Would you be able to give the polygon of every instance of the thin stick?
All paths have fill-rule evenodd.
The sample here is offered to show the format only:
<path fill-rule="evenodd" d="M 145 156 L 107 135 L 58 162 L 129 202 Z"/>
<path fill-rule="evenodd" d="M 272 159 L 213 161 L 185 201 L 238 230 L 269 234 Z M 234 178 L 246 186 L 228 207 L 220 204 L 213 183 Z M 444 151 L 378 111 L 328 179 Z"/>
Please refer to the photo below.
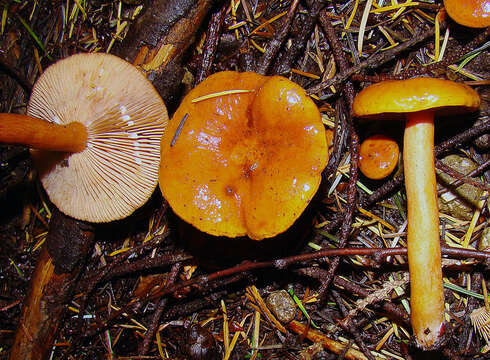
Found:
<path fill-rule="evenodd" d="M 282 24 L 282 27 L 278 35 L 270 42 L 266 51 L 263 55 L 258 64 L 256 72 L 260 74 L 266 74 L 273 60 L 276 56 L 287 35 L 289 32 L 290 26 L 294 17 L 296 9 L 299 4 L 299 0 L 294 0 L 291 5 L 286 18 L 285 24 Z"/>
<path fill-rule="evenodd" d="M 189 116 L 189 115 L 187 112 L 183 117 L 178 126 L 178 128 L 177 128 L 173 138 L 172 139 L 170 145 L 171 147 L 174 146 L 179 136 L 186 121 Z"/>

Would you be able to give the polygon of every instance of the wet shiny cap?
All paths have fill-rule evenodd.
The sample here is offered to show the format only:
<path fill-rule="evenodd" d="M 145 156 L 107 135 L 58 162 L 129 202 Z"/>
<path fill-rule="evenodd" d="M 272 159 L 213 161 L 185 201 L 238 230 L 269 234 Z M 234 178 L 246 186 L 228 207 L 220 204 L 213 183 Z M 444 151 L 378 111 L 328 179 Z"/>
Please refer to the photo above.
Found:
<path fill-rule="evenodd" d="M 359 167 L 362 173 L 368 178 L 376 180 L 382 179 L 388 176 L 395 168 L 397 164 L 399 155 L 399 147 L 395 140 L 387 136 L 377 134 L 379 135 L 374 135 L 364 140 L 360 147 L 360 152 Z"/>
<path fill-rule="evenodd" d="M 214 74 L 202 82 L 187 95 L 172 118 L 162 141 L 162 160 L 160 168 L 160 187 L 164 196 L 176 214 L 200 230 L 213 235 L 230 237 L 247 236 L 256 240 L 274 236 L 287 230 L 301 214 L 316 192 L 321 180 L 321 173 L 326 165 L 328 158 L 325 130 L 317 107 L 300 86 L 280 76 L 267 77 L 253 73 L 241 73 L 228 71 Z"/>
<path fill-rule="evenodd" d="M 405 113 L 432 109 L 437 114 L 454 114 L 476 110 L 480 104 L 480 99 L 477 93 L 467 85 L 447 80 L 432 78 L 419 77 L 405 80 L 390 80 L 373 84 L 365 88 L 355 97 L 353 105 L 353 115 L 359 117 L 367 117 L 380 118 L 373 115 L 383 115 L 384 118 L 400 117 Z"/>
<path fill-rule="evenodd" d="M 449 16 L 456 22 L 464 26 L 474 28 L 482 28 L 490 26 L 490 0 L 444 0 L 444 6 Z"/>

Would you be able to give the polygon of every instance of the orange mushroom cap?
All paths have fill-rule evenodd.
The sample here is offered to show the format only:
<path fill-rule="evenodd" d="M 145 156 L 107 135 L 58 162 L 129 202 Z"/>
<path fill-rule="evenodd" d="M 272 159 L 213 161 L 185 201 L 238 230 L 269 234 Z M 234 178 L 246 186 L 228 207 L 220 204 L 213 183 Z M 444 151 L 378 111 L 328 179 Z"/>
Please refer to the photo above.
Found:
<path fill-rule="evenodd" d="M 475 28 L 482 28 L 490 26 L 490 0 L 444 0 L 444 7 L 451 18 L 458 23 L 464 26 Z"/>
<path fill-rule="evenodd" d="M 274 236 L 287 230 L 301 214 L 314 195 L 321 181 L 321 173 L 328 160 L 326 137 L 320 114 L 316 106 L 299 85 L 279 76 L 267 77 L 253 73 L 242 73 L 227 71 L 214 74 L 201 83 L 186 96 L 171 120 L 162 140 L 162 161 L 160 167 L 160 187 L 164 196 L 177 215 L 200 230 L 216 236 L 238 237 L 246 235 L 256 240 Z M 198 102 L 192 101 L 202 96 L 219 93 L 231 89 L 246 91 L 217 95 Z"/>
<path fill-rule="evenodd" d="M 385 114 L 384 118 L 398 118 L 405 113 L 431 109 L 438 114 L 453 114 L 468 111 L 476 110 L 480 104 L 480 99 L 477 93 L 467 85 L 447 80 L 432 78 L 419 77 L 405 80 L 389 80 L 371 85 L 363 89 L 354 99 L 353 108 L 354 115 L 360 117 L 370 117 Z"/>
<path fill-rule="evenodd" d="M 359 167 L 362 173 L 368 178 L 376 180 L 382 179 L 388 176 L 395 168 L 397 164 L 399 155 L 399 148 L 397 143 L 390 137 L 383 135 L 373 135 L 362 142 L 360 149 L 360 154 Z"/>

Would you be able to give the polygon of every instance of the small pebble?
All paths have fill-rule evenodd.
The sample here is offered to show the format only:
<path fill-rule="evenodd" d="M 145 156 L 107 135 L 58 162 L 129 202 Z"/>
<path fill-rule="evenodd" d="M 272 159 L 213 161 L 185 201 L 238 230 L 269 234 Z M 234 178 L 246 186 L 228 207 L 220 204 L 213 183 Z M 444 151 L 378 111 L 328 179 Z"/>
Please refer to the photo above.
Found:
<path fill-rule="evenodd" d="M 296 314 L 296 304 L 287 291 L 283 290 L 279 290 L 271 293 L 267 298 L 266 303 L 269 308 L 279 321 L 283 323 L 287 323 L 293 320 Z"/>

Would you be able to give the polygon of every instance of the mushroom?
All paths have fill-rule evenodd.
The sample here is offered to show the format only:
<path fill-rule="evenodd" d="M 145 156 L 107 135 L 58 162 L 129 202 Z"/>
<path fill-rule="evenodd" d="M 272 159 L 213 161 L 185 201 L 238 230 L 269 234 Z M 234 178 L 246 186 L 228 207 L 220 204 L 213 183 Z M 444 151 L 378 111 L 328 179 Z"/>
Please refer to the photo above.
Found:
<path fill-rule="evenodd" d="M 431 78 L 415 78 L 401 81 L 386 81 L 374 84 L 363 89 L 356 97 L 353 104 L 353 114 L 358 117 L 382 118 L 406 118 L 403 152 L 404 173 L 408 208 L 408 231 L 407 238 L 408 256 L 411 290 L 411 322 L 417 342 L 421 347 L 427 349 L 437 346 L 444 329 L 443 324 L 444 298 L 443 294 L 436 181 L 434 165 L 434 115 L 459 113 L 477 110 L 480 102 L 478 94 L 468 86 L 446 80 Z"/>
<path fill-rule="evenodd" d="M 362 173 L 367 177 L 374 180 L 382 179 L 388 176 L 395 168 L 398 162 L 399 152 L 399 148 L 395 140 L 385 135 L 378 134 L 369 137 L 363 141 L 360 147 L 360 152 L 359 167 Z"/>
<path fill-rule="evenodd" d="M 490 0 L 444 0 L 444 6 L 449 16 L 456 22 L 464 26 L 474 28 L 482 28 L 490 26 Z"/>
<path fill-rule="evenodd" d="M 152 85 L 139 70 L 116 56 L 105 54 L 78 54 L 59 61 L 48 68 L 35 83 L 27 108 L 27 115 L 0 114 L 0 142 L 22 144 L 38 149 L 31 152 L 42 182 L 51 201 L 64 213 L 77 219 L 93 222 L 106 222 L 126 217 L 147 201 L 157 184 L 160 153 L 160 141 L 168 119 L 166 108 L 161 98 Z"/>
<path fill-rule="evenodd" d="M 326 165 L 328 157 L 325 131 L 318 108 L 300 86 L 282 77 L 276 76 L 268 77 L 249 72 L 243 73 L 225 71 L 210 76 L 193 89 L 184 99 L 170 121 L 168 128 L 162 139 L 162 160 L 160 168 L 160 187 L 164 197 L 177 215 L 201 231 L 216 236 L 236 237 L 243 236 L 256 240 L 272 237 L 287 230 L 301 214 L 314 195 L 320 184 L 322 171 Z"/>

